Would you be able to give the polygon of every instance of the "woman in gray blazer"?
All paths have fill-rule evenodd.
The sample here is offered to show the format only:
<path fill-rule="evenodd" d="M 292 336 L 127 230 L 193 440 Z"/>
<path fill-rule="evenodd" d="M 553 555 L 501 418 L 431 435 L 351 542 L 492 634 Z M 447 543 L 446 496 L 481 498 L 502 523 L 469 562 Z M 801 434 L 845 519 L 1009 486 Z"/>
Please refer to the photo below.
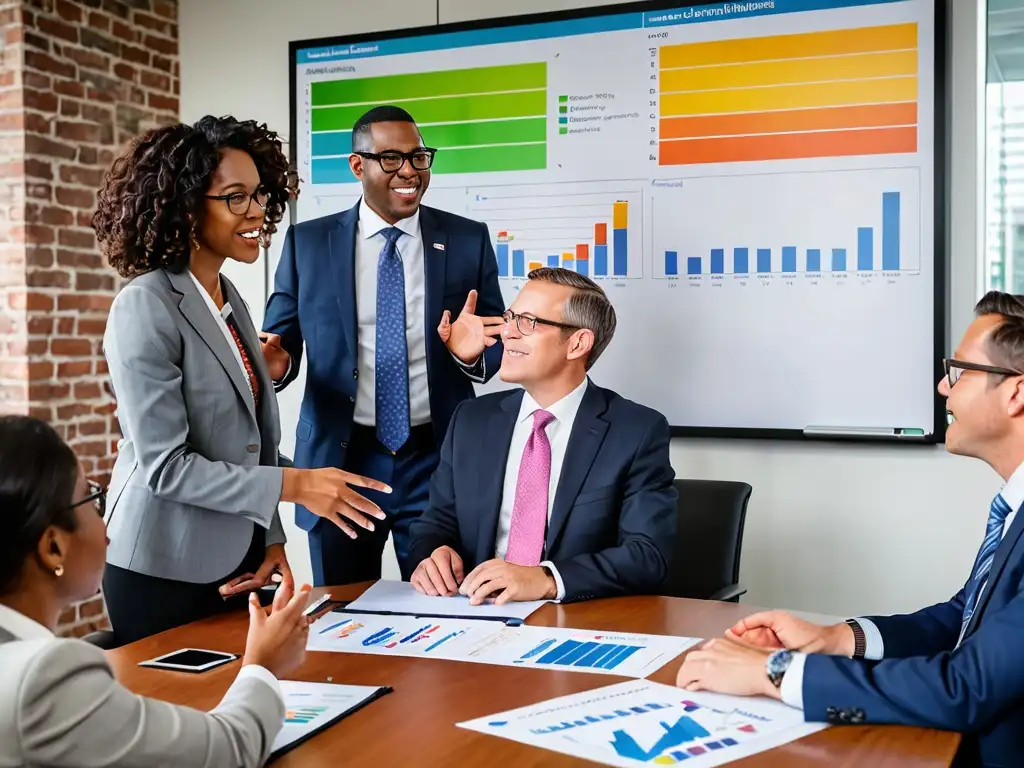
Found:
<path fill-rule="evenodd" d="M 388 490 L 382 483 L 335 469 L 299 470 L 278 453 L 280 432 L 278 404 L 246 302 L 220 269 L 228 260 L 250 265 L 258 259 L 261 245 L 275 230 L 296 187 L 276 133 L 253 121 L 206 117 L 195 124 L 166 126 L 141 137 L 115 162 L 100 191 L 93 226 L 106 258 L 128 282 L 112 303 L 103 344 L 122 434 L 110 487 L 109 548 L 104 591 L 117 642 L 128 642 L 234 607 L 244 594 L 267 585 L 276 572 L 286 584 L 291 582 L 278 506 L 280 501 L 297 502 L 332 520 L 353 537 L 357 534 L 345 519 L 369 530 L 385 514 L 348 485 Z"/>
<path fill-rule="evenodd" d="M 74 454 L 51 427 L 39 420 L 22 416 L 0 416 L 0 671 L 0 766 L 99 766 L 234 767 L 263 765 L 283 724 L 285 711 L 278 678 L 302 664 L 310 624 L 303 614 L 310 588 L 305 587 L 292 597 L 290 587 L 279 589 L 269 618 L 253 596 L 250 600 L 250 628 L 241 669 L 220 704 L 209 713 L 134 695 L 117 682 L 102 650 L 78 639 L 59 639 L 53 634 L 60 614 L 72 604 L 96 594 L 104 568 L 106 541 L 103 519 L 104 491 L 87 481 Z"/>

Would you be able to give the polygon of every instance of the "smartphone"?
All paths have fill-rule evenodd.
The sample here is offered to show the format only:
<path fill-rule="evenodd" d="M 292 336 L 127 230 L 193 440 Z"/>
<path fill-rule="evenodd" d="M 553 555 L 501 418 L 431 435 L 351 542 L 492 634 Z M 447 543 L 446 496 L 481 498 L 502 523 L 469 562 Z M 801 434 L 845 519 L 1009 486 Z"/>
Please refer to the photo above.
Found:
<path fill-rule="evenodd" d="M 184 648 L 147 661 L 140 662 L 139 666 L 197 673 L 206 671 L 238 659 L 239 655 L 223 652 L 190 648 Z"/>

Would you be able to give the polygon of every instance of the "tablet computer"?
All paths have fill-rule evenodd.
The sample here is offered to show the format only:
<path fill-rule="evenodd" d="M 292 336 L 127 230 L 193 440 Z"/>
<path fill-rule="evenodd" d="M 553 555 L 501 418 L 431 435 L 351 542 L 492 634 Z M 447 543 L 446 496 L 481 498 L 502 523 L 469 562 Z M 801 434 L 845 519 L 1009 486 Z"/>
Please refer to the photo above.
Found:
<path fill-rule="evenodd" d="M 190 672 L 203 672 L 230 662 L 239 658 L 237 654 L 194 648 L 183 648 L 146 661 L 140 662 L 139 666 Z"/>

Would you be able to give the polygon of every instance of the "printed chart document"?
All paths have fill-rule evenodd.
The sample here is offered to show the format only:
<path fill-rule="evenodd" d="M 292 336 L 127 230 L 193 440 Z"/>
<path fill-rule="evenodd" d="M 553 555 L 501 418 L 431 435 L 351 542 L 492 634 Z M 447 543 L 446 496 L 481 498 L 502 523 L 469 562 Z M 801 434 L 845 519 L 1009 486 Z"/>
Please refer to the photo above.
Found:
<path fill-rule="evenodd" d="M 463 728 L 497 736 L 608 765 L 629 768 L 643 764 L 664 765 L 685 764 L 686 768 L 711 768 L 788 743 L 827 727 L 824 723 L 804 723 L 803 712 L 771 699 L 735 697 L 703 692 L 688 692 L 671 686 L 645 681 L 629 681 L 458 724 Z"/>
<path fill-rule="evenodd" d="M 283 754 L 320 731 L 372 701 L 391 691 L 389 687 L 371 686 L 357 686 L 295 681 L 280 681 L 286 708 L 285 722 L 272 747 L 272 758 Z"/>
<path fill-rule="evenodd" d="M 340 609 L 321 616 L 310 628 L 307 650 L 434 658 L 499 665 L 553 669 L 641 678 L 653 672 L 699 641 L 695 638 L 529 626 L 508 626 L 496 621 L 359 614 L 350 614 Z"/>
<path fill-rule="evenodd" d="M 409 582 L 379 580 L 347 607 L 353 610 L 397 614 L 410 614 L 424 616 L 449 616 L 466 618 L 525 619 L 548 601 L 511 602 L 499 607 L 488 601 L 478 606 L 472 606 L 468 596 L 436 597 L 421 595 Z"/>

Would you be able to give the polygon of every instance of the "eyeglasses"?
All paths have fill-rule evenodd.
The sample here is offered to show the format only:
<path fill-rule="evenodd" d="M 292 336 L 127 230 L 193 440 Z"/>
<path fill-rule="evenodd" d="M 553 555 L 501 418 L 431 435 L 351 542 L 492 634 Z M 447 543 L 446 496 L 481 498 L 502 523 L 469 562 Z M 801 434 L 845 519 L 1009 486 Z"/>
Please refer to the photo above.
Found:
<path fill-rule="evenodd" d="M 220 200 L 224 200 L 230 212 L 235 215 L 241 216 L 247 214 L 250 208 L 251 201 L 255 201 L 262 210 L 266 210 L 269 194 L 265 187 L 258 187 L 251 195 L 241 191 L 228 194 L 220 195 L 206 195 L 207 199 Z"/>
<path fill-rule="evenodd" d="M 1011 377 L 1024 375 L 1022 372 L 1000 367 L 961 361 L 952 358 L 948 358 L 943 361 L 945 375 L 950 387 L 954 386 L 964 371 L 970 370 L 999 375 L 1006 377 Z"/>
<path fill-rule="evenodd" d="M 514 320 L 518 331 L 522 336 L 526 336 L 530 335 L 535 331 L 537 324 L 540 324 L 567 330 L 579 330 L 580 326 L 571 325 L 539 318 L 531 315 L 519 314 L 507 309 L 501 316 L 506 324 L 511 324 Z"/>
<path fill-rule="evenodd" d="M 422 171 L 430 169 L 437 149 L 428 147 L 424 147 L 408 152 L 400 152 L 391 150 L 380 153 L 362 152 L 353 153 L 365 158 L 377 160 L 382 170 L 387 173 L 394 173 L 401 169 L 407 159 L 413 169 Z"/>
<path fill-rule="evenodd" d="M 81 500 L 74 502 L 71 506 L 71 510 L 88 503 L 93 503 L 97 513 L 101 518 L 105 517 L 105 505 L 107 490 L 98 483 L 90 480 L 87 483 L 89 490 L 89 494 Z"/>

